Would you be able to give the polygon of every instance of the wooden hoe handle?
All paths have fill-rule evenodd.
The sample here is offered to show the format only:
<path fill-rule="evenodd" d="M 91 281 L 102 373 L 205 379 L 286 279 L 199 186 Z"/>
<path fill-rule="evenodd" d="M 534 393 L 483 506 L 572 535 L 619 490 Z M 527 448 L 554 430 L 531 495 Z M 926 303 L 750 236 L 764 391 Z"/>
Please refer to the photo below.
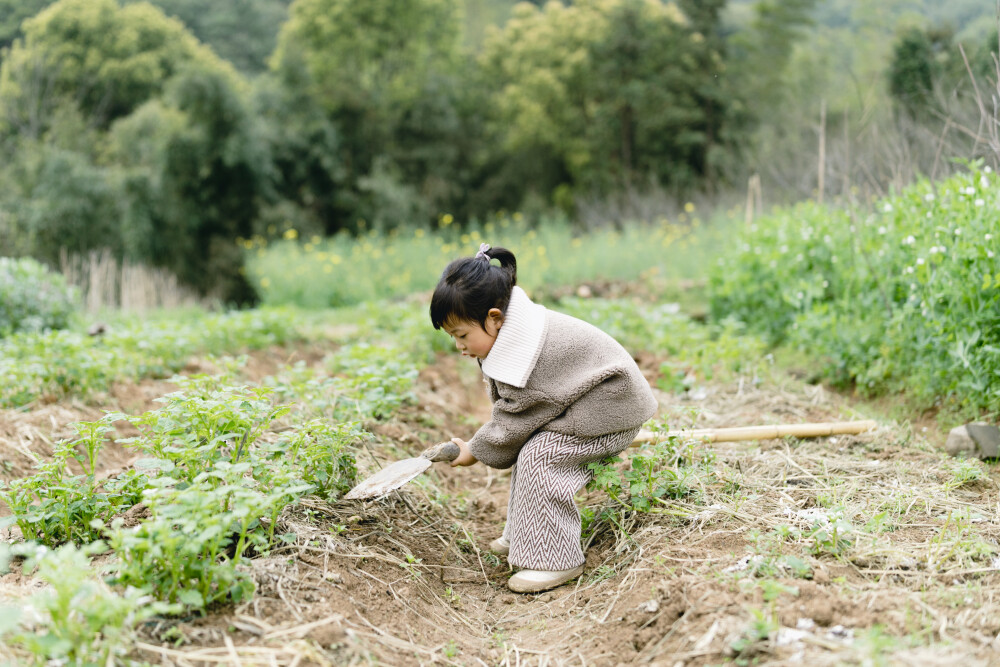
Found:
<path fill-rule="evenodd" d="M 662 433 L 641 431 L 633 442 L 632 446 L 663 440 L 669 437 L 679 437 L 710 442 L 725 442 L 776 439 L 788 436 L 803 438 L 862 433 L 876 428 L 877 424 L 873 419 L 848 422 L 810 423 L 752 426 L 726 428 L 679 430 Z"/>

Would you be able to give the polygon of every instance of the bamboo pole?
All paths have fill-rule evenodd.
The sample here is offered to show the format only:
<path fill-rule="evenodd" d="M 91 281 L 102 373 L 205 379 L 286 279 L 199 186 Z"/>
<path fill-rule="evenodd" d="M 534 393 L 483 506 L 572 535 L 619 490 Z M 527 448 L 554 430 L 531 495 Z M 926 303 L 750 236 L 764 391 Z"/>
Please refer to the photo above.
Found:
<path fill-rule="evenodd" d="M 768 425 L 707 429 L 678 430 L 661 433 L 641 431 L 633 442 L 632 446 L 664 440 L 671 437 L 700 440 L 708 442 L 727 442 L 775 439 L 791 436 L 801 438 L 862 433 L 876 428 L 877 424 L 874 420 L 864 420 L 860 421 Z"/>

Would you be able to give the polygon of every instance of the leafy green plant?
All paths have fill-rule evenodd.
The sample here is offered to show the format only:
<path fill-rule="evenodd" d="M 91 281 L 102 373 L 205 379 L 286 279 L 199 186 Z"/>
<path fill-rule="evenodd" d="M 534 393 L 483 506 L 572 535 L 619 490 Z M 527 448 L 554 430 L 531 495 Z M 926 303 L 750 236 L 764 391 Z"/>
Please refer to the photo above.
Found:
<path fill-rule="evenodd" d="M 159 599 L 179 603 L 195 609 L 202 609 L 215 602 L 227 600 L 240 601 L 253 593 L 253 585 L 249 576 L 240 566 L 248 549 L 267 550 L 273 538 L 274 522 L 265 530 L 260 517 L 274 516 L 276 507 L 284 507 L 292 497 L 310 490 L 306 484 L 263 491 L 246 475 L 252 468 L 249 462 L 233 464 L 218 460 L 212 468 L 201 473 L 189 482 L 165 476 L 156 478 L 142 496 L 144 501 L 153 516 L 132 529 L 113 523 L 110 530 L 109 542 L 122 562 L 116 577 L 117 583 L 147 588 Z"/>
<path fill-rule="evenodd" d="M 957 459 L 959 460 L 949 461 L 947 468 L 952 476 L 946 481 L 945 485 L 949 490 L 958 488 L 985 479 L 989 479 L 989 475 L 984 466 L 981 462 L 971 459 Z"/>
<path fill-rule="evenodd" d="M 29 258 L 0 257 L 0 338 L 18 332 L 38 332 L 66 328 L 77 308 L 78 297 L 77 290 L 68 285 L 62 276 L 52 272 L 36 260 Z"/>
<path fill-rule="evenodd" d="M 18 524 L 23 538 L 56 547 L 64 542 L 87 543 L 100 538 L 100 532 L 90 525 L 96 520 L 108 523 L 117 513 L 136 504 L 147 481 L 145 475 L 133 470 L 114 479 L 102 481 L 97 479 L 97 457 L 109 433 L 113 431 L 112 423 L 124 416 L 119 414 L 108 414 L 96 422 L 80 422 L 73 425 L 79 437 L 74 441 L 57 441 L 51 458 L 36 465 L 36 474 L 13 480 L 0 487 L 0 497 L 11 509 L 11 516 L 0 520 L 0 525 Z M 81 475 L 71 474 L 69 460 L 76 460 L 85 472 Z"/>
<path fill-rule="evenodd" d="M 683 498 L 693 492 L 693 480 L 699 472 L 690 460 L 691 451 L 681 439 L 676 437 L 666 438 L 631 451 L 628 457 L 629 465 L 622 468 L 622 457 L 618 455 L 587 466 L 594 473 L 587 490 L 602 490 L 619 506 L 639 512 L 662 512 L 667 499 Z"/>
<path fill-rule="evenodd" d="M 407 360 L 399 347 L 358 343 L 344 348 L 328 358 L 326 365 L 329 372 L 337 375 L 337 386 L 341 393 L 347 396 L 348 401 L 345 407 L 354 409 L 356 418 L 382 419 L 387 417 L 406 400 L 412 400 L 411 388 L 418 372 L 417 368 Z"/>
<path fill-rule="evenodd" d="M 748 665 L 753 657 L 762 652 L 769 637 L 780 628 L 780 623 L 774 615 L 759 609 L 750 609 L 752 618 L 739 637 L 730 644 L 730 648 L 735 656 L 735 662 L 739 665 Z"/>
<path fill-rule="evenodd" d="M 247 458 L 261 436 L 275 421 L 291 412 L 291 405 L 274 406 L 270 400 L 271 389 L 266 387 L 228 386 L 224 377 L 197 375 L 192 377 L 176 376 L 174 381 L 181 389 L 156 400 L 163 403 L 164 407 L 129 419 L 140 431 L 140 436 L 120 441 L 152 457 L 137 462 L 140 467 L 157 468 L 179 479 L 191 481 L 222 460 L 234 464 Z"/>
<path fill-rule="evenodd" d="M 713 316 L 737 318 L 774 343 L 783 342 L 819 356 L 822 373 L 837 384 L 853 384 L 869 396 L 902 390 L 920 407 L 946 404 L 967 412 L 1000 412 L 1000 290 L 997 174 L 975 162 L 965 172 L 940 183 L 921 182 L 877 203 L 867 214 L 805 203 L 764 217 L 742 233 L 735 254 L 720 259 L 710 281 Z"/>
<path fill-rule="evenodd" d="M 818 521 L 814 523 L 811 529 L 805 532 L 804 536 L 809 546 L 810 552 L 816 555 L 828 555 L 842 558 L 853 545 L 855 541 L 856 530 L 850 522 L 839 516 L 826 521 Z"/>
<path fill-rule="evenodd" d="M 302 425 L 288 438 L 266 448 L 268 457 L 260 460 L 255 469 L 254 476 L 261 481 L 267 480 L 278 465 L 294 471 L 297 477 L 311 485 L 311 492 L 322 497 L 330 498 L 344 494 L 354 486 L 357 480 L 356 460 L 351 446 L 359 442 L 368 435 L 357 422 L 342 422 L 334 424 L 321 420 L 313 420 Z"/>
<path fill-rule="evenodd" d="M 16 659 L 19 664 L 41 666 L 56 664 L 91 665 L 128 664 L 137 625 L 156 615 L 176 612 L 178 607 L 153 600 L 143 589 L 128 587 L 120 595 L 108 587 L 90 563 L 90 557 L 106 548 L 102 542 L 96 542 L 81 549 L 69 543 L 51 551 L 43 547 L 22 547 L 20 553 L 29 555 L 22 571 L 32 572 L 48 586 L 32 595 L 23 607 L 0 606 L 0 646 L 6 657 Z M 6 569 L 6 562 L 0 562 L 0 570 Z M 0 552 L 0 561 L 5 561 L 4 554 Z"/>

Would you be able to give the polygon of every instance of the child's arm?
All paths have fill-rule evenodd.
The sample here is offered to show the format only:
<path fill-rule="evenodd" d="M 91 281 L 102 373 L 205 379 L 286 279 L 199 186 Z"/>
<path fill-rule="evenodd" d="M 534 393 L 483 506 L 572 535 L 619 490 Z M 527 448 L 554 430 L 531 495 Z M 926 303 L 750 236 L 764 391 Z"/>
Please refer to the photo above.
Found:
<path fill-rule="evenodd" d="M 530 390 L 522 393 L 515 399 L 501 397 L 494 402 L 491 420 L 482 426 L 467 444 L 471 455 L 491 467 L 503 469 L 511 467 L 515 463 L 520 449 L 532 435 L 565 410 L 565 406 L 538 392 Z"/>

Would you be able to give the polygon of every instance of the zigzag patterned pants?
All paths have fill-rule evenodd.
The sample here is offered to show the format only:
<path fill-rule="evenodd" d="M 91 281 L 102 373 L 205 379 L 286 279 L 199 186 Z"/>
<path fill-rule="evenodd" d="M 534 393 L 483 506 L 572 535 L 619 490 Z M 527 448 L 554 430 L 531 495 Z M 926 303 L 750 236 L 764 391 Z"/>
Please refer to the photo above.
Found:
<path fill-rule="evenodd" d="M 569 569 L 583 564 L 585 559 L 581 546 L 581 517 L 574 498 L 577 492 L 589 482 L 593 474 L 585 465 L 625 450 L 633 442 L 639 428 L 593 438 L 585 438 L 544 431 L 537 432 L 524 445 L 512 470 L 507 522 L 503 533 L 510 545 L 508 563 L 516 568 L 553 571 Z"/>

